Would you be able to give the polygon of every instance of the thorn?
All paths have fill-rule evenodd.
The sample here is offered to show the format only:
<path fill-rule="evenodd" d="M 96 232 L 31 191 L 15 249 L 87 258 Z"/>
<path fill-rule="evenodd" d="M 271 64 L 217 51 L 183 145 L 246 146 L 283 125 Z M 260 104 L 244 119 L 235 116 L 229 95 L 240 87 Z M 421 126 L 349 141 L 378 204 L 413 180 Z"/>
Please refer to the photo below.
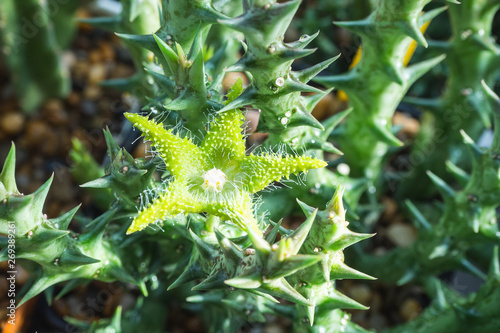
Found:
<path fill-rule="evenodd" d="M 383 66 L 383 72 L 394 82 L 399 85 L 403 86 L 405 84 L 405 80 L 401 71 L 400 67 L 395 65 L 391 63 L 388 64 L 385 64 L 384 68 Z"/>
<path fill-rule="evenodd" d="M 422 25 L 433 20 L 435 18 L 440 14 L 444 12 L 448 9 L 448 6 L 443 6 L 431 10 L 424 13 L 418 17 L 418 21 L 419 25 Z"/>
<path fill-rule="evenodd" d="M 252 243 L 257 255 L 262 260 L 265 262 L 266 259 L 271 252 L 271 246 L 261 235 L 260 230 L 254 230 L 251 226 L 244 231 L 246 231 Z"/>
<path fill-rule="evenodd" d="M 372 22 L 368 19 L 364 19 L 366 20 L 348 21 L 338 22 L 334 21 L 333 24 L 348 30 L 355 34 L 359 36 L 366 36 L 367 31 L 372 31 L 375 27 Z"/>
<path fill-rule="evenodd" d="M 472 138 L 470 138 L 464 130 L 460 130 L 460 133 L 462 137 L 464 143 L 471 149 L 472 153 L 476 156 L 480 156 L 486 153 L 486 150 L 484 150 L 476 144 Z"/>
<path fill-rule="evenodd" d="M 330 93 L 333 89 L 334 88 L 330 88 L 326 90 L 319 93 L 307 96 L 300 96 L 301 99 L 305 106 L 306 106 L 307 110 L 314 110 L 315 106 L 318 104 L 321 99 Z"/>
<path fill-rule="evenodd" d="M 440 63 L 446 58 L 445 54 L 420 62 L 408 67 L 408 68 L 404 69 L 406 78 L 408 77 L 407 83 L 410 86 L 417 80 L 421 77 L 431 69 L 435 67 Z"/>
<path fill-rule="evenodd" d="M 340 56 L 340 54 L 336 56 L 326 60 L 313 66 L 295 73 L 295 75 L 300 82 L 306 83 L 316 76 L 325 69 L 332 63 L 337 60 Z"/>
<path fill-rule="evenodd" d="M 280 219 L 273 227 L 265 237 L 265 240 L 269 243 L 271 244 L 274 243 L 278 233 L 283 220 L 284 219 Z"/>
<path fill-rule="evenodd" d="M 115 35 L 137 46 L 145 48 L 153 52 L 157 56 L 161 55 L 161 52 L 153 36 L 154 35 L 140 35 L 128 34 L 116 33 L 115 31 Z"/>
<path fill-rule="evenodd" d="M 487 278 L 487 275 L 485 274 L 480 270 L 473 264 L 468 260 L 466 258 L 462 258 L 464 259 L 461 259 L 460 263 L 463 269 L 472 274 L 484 280 L 488 279 Z"/>
<path fill-rule="evenodd" d="M 496 46 L 491 40 L 490 38 L 486 38 L 483 36 L 478 36 L 480 35 L 473 33 L 470 37 L 475 43 L 480 48 L 485 51 L 489 51 L 498 56 L 499 55 L 499 51 Z"/>
<path fill-rule="evenodd" d="M 299 126 L 308 126 L 319 129 L 322 131 L 324 130 L 323 125 L 310 113 L 306 110 L 301 109 L 303 108 L 297 107 L 296 109 L 296 113 L 291 116 L 289 121 L 288 126 L 292 127 Z"/>
<path fill-rule="evenodd" d="M 227 238 L 217 229 L 215 229 L 215 234 L 218 241 L 221 247 L 224 252 L 224 256 L 234 262 L 238 264 L 243 258 L 243 253 L 242 249 Z"/>
<path fill-rule="evenodd" d="M 499 247 L 497 246 L 495 246 L 493 250 L 492 261 L 489 270 L 489 274 L 496 278 L 496 279 L 500 278 L 500 271 L 499 252 Z"/>
<path fill-rule="evenodd" d="M 214 247 L 204 241 L 190 229 L 189 228 L 189 232 L 195 244 L 197 249 L 200 253 L 201 257 L 207 260 L 212 260 L 217 256 L 217 252 Z"/>
<path fill-rule="evenodd" d="M 191 290 L 211 290 L 225 288 L 224 280 L 227 278 L 227 273 L 223 270 L 218 270 L 213 272 L 213 273 L 200 283 L 193 287 Z"/>
<path fill-rule="evenodd" d="M 435 285 L 436 295 L 436 300 L 437 304 L 440 309 L 446 309 L 447 307 L 447 303 L 442 286 L 440 280 L 436 278 L 434 281 Z"/>
<path fill-rule="evenodd" d="M 7 196 L 7 194 L 11 195 L 13 194 L 18 195 L 19 193 L 15 180 L 15 166 L 16 158 L 15 145 L 13 141 L 11 147 L 3 165 L 2 171 L 0 174 L 0 181 L 7 192 L 3 195 Z M 1 201 L 5 197 L 0 197 Z M 0 196 L 2 193 L 0 190 Z"/>
<path fill-rule="evenodd" d="M 175 89 L 176 89 L 176 85 L 175 81 L 171 80 L 165 75 L 157 72 L 151 68 L 145 67 L 145 71 L 152 75 L 155 81 L 165 90 L 167 94 L 171 99 L 175 99 L 177 97 L 174 93 Z"/>
<path fill-rule="evenodd" d="M 120 29 L 119 26 L 121 23 L 121 19 L 120 15 L 115 15 L 117 16 L 105 17 L 82 18 L 77 19 L 78 22 L 88 24 L 93 26 L 107 31 L 112 32 L 116 31 Z"/>
<path fill-rule="evenodd" d="M 428 258 L 429 260 L 433 260 L 433 259 L 445 257 L 449 252 L 449 250 L 450 244 L 449 244 L 446 239 L 442 244 L 436 246 L 429 255 Z"/>
<path fill-rule="evenodd" d="M 298 292 L 288 283 L 286 279 L 281 278 L 279 279 L 272 280 L 267 283 L 262 284 L 259 290 L 271 294 L 271 295 L 285 299 L 300 305 L 308 306 L 312 305 L 307 299 Z"/>
<path fill-rule="evenodd" d="M 352 268 L 343 263 L 341 263 L 333 269 L 330 267 L 323 267 L 328 269 L 328 271 L 324 271 L 322 275 L 328 275 L 327 283 L 331 279 L 337 280 L 342 279 L 355 279 L 372 280 L 376 280 L 376 278 Z"/>
<path fill-rule="evenodd" d="M 311 326 L 312 327 L 314 323 L 315 314 L 316 308 L 316 306 L 312 305 L 314 306 L 310 306 L 306 307 L 307 316 L 310 324 Z"/>
<path fill-rule="evenodd" d="M 464 186 L 468 183 L 470 179 L 470 175 L 453 163 L 448 160 L 445 162 L 447 170 L 451 173 L 460 184 L 460 185 Z"/>
<path fill-rule="evenodd" d="M 229 279 L 223 282 L 226 284 L 233 287 L 243 289 L 250 289 L 259 288 L 262 284 L 260 281 L 259 277 L 256 275 L 253 275 L 249 276 L 242 276 Z"/>
<path fill-rule="evenodd" d="M 286 95 L 295 92 L 302 92 L 319 93 L 323 93 L 323 91 L 319 89 L 309 85 L 296 79 L 291 78 L 285 81 L 285 85 L 278 91 L 277 95 Z"/>
<path fill-rule="evenodd" d="M 111 188 L 113 184 L 111 181 L 111 175 L 107 175 L 85 183 L 80 185 L 80 187 L 85 188 Z"/>
<path fill-rule="evenodd" d="M 311 35 L 302 35 L 299 39 L 299 40 L 289 43 L 286 44 L 288 47 L 293 48 L 303 49 L 319 35 L 320 31 L 317 31 L 315 34 Z"/>
<path fill-rule="evenodd" d="M 330 245 L 328 247 L 329 250 L 335 251 L 339 251 L 344 249 L 350 246 L 363 240 L 374 236 L 376 234 L 370 234 L 356 233 L 351 231 L 346 228 L 343 234 L 340 238 Z"/>
<path fill-rule="evenodd" d="M 393 135 L 389 129 L 383 125 L 379 125 L 375 124 L 375 125 L 369 127 L 378 140 L 388 145 L 392 146 L 399 147 L 403 146 L 403 142 L 402 142 L 397 138 Z"/>
<path fill-rule="evenodd" d="M 442 108 L 442 100 L 438 98 L 430 98 L 408 97 L 404 97 L 403 102 L 416 106 L 431 110 L 438 110 Z"/>
<path fill-rule="evenodd" d="M 405 272 L 405 273 L 396 283 L 397 286 L 401 286 L 406 284 L 411 281 L 416 277 L 416 273 L 414 270 L 410 269 Z"/>
<path fill-rule="evenodd" d="M 168 66 L 168 68 L 172 74 L 172 75 L 176 76 L 178 72 L 179 62 L 179 57 L 175 51 L 165 42 L 155 34 L 153 34 L 154 39 L 156 42 Z"/>
<path fill-rule="evenodd" d="M 309 206 L 303 202 L 298 199 L 296 199 L 297 202 L 301 208 L 303 212 L 306 216 L 308 218 L 314 214 L 316 214 L 317 209 L 310 206 Z"/>
<path fill-rule="evenodd" d="M 346 296 L 334 289 L 329 291 L 327 300 L 320 305 L 322 305 L 322 311 L 324 311 L 323 309 L 331 309 L 331 310 L 340 308 L 345 309 L 353 309 L 366 310 L 370 307 L 365 306 L 350 298 Z"/>
<path fill-rule="evenodd" d="M 349 72 L 346 74 L 327 76 L 322 76 L 314 77 L 313 80 L 315 82 L 324 85 L 324 86 L 333 88 L 338 89 L 346 89 L 352 84 L 356 77 L 351 73 L 353 72 Z"/>
<path fill-rule="evenodd" d="M 257 101 L 257 99 L 258 93 L 253 89 L 249 86 L 238 97 L 226 105 L 221 109 L 217 111 L 217 113 L 221 113 L 239 108 L 240 108 L 246 105 L 253 104 Z"/>
<path fill-rule="evenodd" d="M 298 271 L 306 269 L 322 260 L 322 257 L 317 255 L 294 255 L 286 259 L 283 254 L 287 253 L 286 252 L 286 246 L 282 246 L 285 244 L 280 242 L 280 247 L 274 256 L 273 260 L 275 264 L 268 264 L 269 275 L 267 274 L 268 279 L 274 279 L 283 278 L 287 276 L 291 275 Z"/>
<path fill-rule="evenodd" d="M 343 185 L 339 184 L 337 187 L 335 192 L 331 200 L 327 203 L 326 208 L 326 209 L 329 213 L 330 217 L 332 213 L 334 214 L 342 220 L 345 220 L 345 214 L 346 210 L 344 209 L 343 200 L 343 195 L 345 191 L 346 187 Z"/>
<path fill-rule="evenodd" d="M 116 211 L 116 208 L 113 208 L 102 214 L 93 220 L 88 224 L 86 226 L 85 233 L 81 234 L 79 238 L 81 243 L 99 244 L 101 240 L 105 230 L 107 226 L 110 222 Z"/>
<path fill-rule="evenodd" d="M 307 218 L 293 233 L 286 237 L 281 239 L 280 242 L 286 242 L 288 250 L 290 250 L 290 255 L 296 255 L 299 251 L 304 242 L 307 237 L 317 215 L 318 209 L 315 209 Z"/>
<path fill-rule="evenodd" d="M 416 19 L 409 22 L 407 21 L 401 22 L 397 24 L 405 34 L 414 40 L 419 44 L 427 48 L 428 46 L 427 42 L 423 34 L 418 26 L 417 20 Z"/>
<path fill-rule="evenodd" d="M 192 262 L 194 263 L 190 263 L 177 279 L 167 288 L 167 291 L 171 290 L 175 288 L 188 282 L 190 282 L 199 279 L 204 278 L 208 275 L 203 271 L 198 263 Z"/>
<path fill-rule="evenodd" d="M 416 222 L 426 230 L 430 230 L 431 229 L 431 225 L 414 204 L 409 200 L 404 201 L 406 205 L 415 219 Z"/>
<path fill-rule="evenodd" d="M 170 110 L 179 111 L 186 110 L 192 107 L 193 107 L 193 103 L 191 99 L 187 98 L 184 94 L 181 94 L 175 99 L 169 103 L 164 106 L 166 109 Z"/>
<path fill-rule="evenodd" d="M 34 215 L 42 215 L 42 210 L 51 185 L 54 177 L 54 173 L 52 173 L 51 177 L 41 186 L 34 192 L 29 195 L 33 197 L 32 205 L 31 203 L 32 207 L 31 209 Z"/>
<path fill-rule="evenodd" d="M 431 180 L 438 188 L 441 194 L 444 198 L 453 198 L 455 195 L 455 191 L 450 187 L 440 178 L 436 175 L 430 171 L 427 171 L 427 175 L 429 176 Z"/>

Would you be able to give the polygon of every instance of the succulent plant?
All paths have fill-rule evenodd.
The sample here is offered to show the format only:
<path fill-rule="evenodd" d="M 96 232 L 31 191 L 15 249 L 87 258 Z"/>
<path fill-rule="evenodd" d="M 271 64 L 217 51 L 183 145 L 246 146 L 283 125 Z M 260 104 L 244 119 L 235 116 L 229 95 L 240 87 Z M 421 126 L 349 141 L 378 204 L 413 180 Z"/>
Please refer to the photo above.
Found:
<path fill-rule="evenodd" d="M 49 287 L 59 282 L 80 279 L 94 279 L 109 282 L 117 280 L 130 283 L 139 284 L 127 271 L 123 266 L 121 255 L 116 248 L 103 234 L 115 211 L 111 210 L 105 213 L 91 222 L 82 234 L 71 233 L 68 227 L 77 211 L 78 207 L 56 218 L 48 219 L 42 212 L 44 202 L 53 179 L 51 178 L 35 192 L 29 195 L 19 193 L 15 181 L 15 152 L 13 144 L 0 175 L 0 197 L 1 201 L 0 210 L 0 233 L 7 235 L 9 227 L 13 224 L 16 245 L 15 258 L 21 262 L 25 260 L 34 262 L 40 265 L 39 275 L 21 300 L 16 304 L 19 306 Z M 9 259 L 9 248 L 5 246 L 8 238 L 3 238 L 0 257 L 3 262 Z"/>
<path fill-rule="evenodd" d="M 433 301 L 421 316 L 388 332 L 460 331 L 463 326 L 475 332 L 494 332 L 498 324 L 498 227 L 500 132 L 500 100 L 493 90 L 499 50 L 490 37 L 493 18 L 499 6 L 494 0 L 449 1 L 449 7 L 427 6 L 431 0 L 388 0 L 358 1 L 373 11 L 365 20 L 349 0 L 308 8 L 297 25 L 292 23 L 302 1 L 252 0 L 122 0 L 123 12 L 116 17 L 91 19 L 86 22 L 117 32 L 131 53 L 138 73 L 133 77 L 110 83 L 135 95 L 143 111 L 124 115 L 148 142 L 152 157 L 136 159 L 117 144 L 108 128 L 104 132 L 110 162 L 102 168 L 79 141 L 74 141 L 71 156 L 74 176 L 92 198 L 98 211 L 92 216 L 76 216 L 78 207 L 53 219 L 43 214 L 43 207 L 52 178 L 30 195 L 19 194 L 15 180 L 15 154 L 13 145 L 0 175 L 0 235 L 7 235 L 15 226 L 16 262 L 27 267 L 35 278 L 17 305 L 64 281 L 57 298 L 92 280 L 125 282 L 138 299 L 132 309 L 118 307 L 113 317 L 89 323 L 66 317 L 66 321 L 85 332 L 164 332 L 167 311 L 180 306 L 201 316 L 207 332 L 238 332 L 247 324 L 261 326 L 274 317 L 286 317 L 295 332 L 369 332 L 353 322 L 347 310 L 364 310 L 368 308 L 336 290 L 339 279 L 379 279 L 386 284 L 412 284 L 422 287 Z M 415 220 L 419 234 L 412 245 L 378 254 L 366 253 L 373 224 L 382 211 L 379 196 L 386 193 L 387 159 L 402 145 L 390 120 L 411 85 L 443 60 L 445 55 L 450 74 L 444 95 L 438 102 L 407 97 L 407 101 L 434 110 L 461 104 L 468 116 L 452 126 L 445 115 L 422 116 L 420 137 L 414 142 L 414 153 L 428 140 L 435 140 L 441 128 L 449 137 L 411 176 L 398 184 L 396 201 L 407 203 L 405 213 Z M 361 37 L 360 62 L 343 75 L 317 76 L 339 57 L 331 54 L 333 37 L 315 29 L 331 16 L 357 20 L 335 23 Z M 436 276 L 456 270 L 465 270 L 486 280 L 479 292 L 466 298 L 457 296 Z M 351 108 L 318 121 L 310 112 L 334 87 L 346 92 Z M 449 43 L 426 41 L 421 27 L 446 10 L 450 15 L 454 35 Z M 265 139 L 247 148 L 245 122 L 250 108 L 261 111 L 256 133 Z M 420 199 L 431 193 L 420 176 L 421 168 L 430 168 L 426 176 L 440 194 L 442 202 L 409 201 L 408 188 Z M 492 146 L 484 150 L 474 142 L 493 115 L 494 135 Z M 308 46 L 316 37 L 332 58 L 316 63 Z M 311 30 L 294 42 L 286 42 L 285 33 L 294 27 Z M 10 259 L 7 236 L 0 236 L 0 260 Z M 237 72 L 247 80 L 237 80 L 226 95 L 227 72 Z M 417 42 L 430 50 L 420 50 L 421 59 L 406 66 Z M 16 32 L 15 21 L 8 21 L 1 38 Z M 0 9 L 9 5 L 8 15 L 19 5 L 8 1 Z M 309 84 L 312 80 L 330 87 L 325 90 Z M 458 156 L 467 148 L 469 157 Z M 442 175 L 445 168 L 452 177 Z M 484 274 L 491 260 L 489 274 Z"/>
<path fill-rule="evenodd" d="M 443 213 L 439 221 L 435 222 L 428 221 L 412 202 L 407 201 L 407 206 L 414 216 L 419 232 L 417 240 L 409 247 L 396 249 L 382 256 L 375 257 L 371 256 L 362 257 L 363 265 L 367 271 L 377 272 L 378 276 L 387 281 L 405 283 L 417 278 L 422 279 L 454 269 L 460 268 L 484 278 L 484 273 L 467 258 L 471 251 L 489 245 L 499 245 L 500 239 L 497 211 L 500 192 L 499 163 L 498 159 L 500 146 L 500 98 L 483 82 L 483 92 L 489 101 L 491 109 L 495 112 L 495 134 L 491 147 L 487 149 L 480 148 L 463 130 L 462 135 L 464 143 L 469 149 L 469 153 L 473 162 L 473 169 L 470 175 L 452 163 L 448 161 L 448 169 L 463 186 L 463 190 L 457 191 L 436 175 L 429 171 L 428 176 L 437 188 L 444 200 L 445 205 Z"/>
<path fill-rule="evenodd" d="M 409 175 L 405 176 L 399 190 L 402 196 L 418 198 L 423 198 L 433 193 L 431 183 L 422 179 L 427 170 L 431 170 L 440 177 L 448 177 L 444 180 L 451 180 L 446 174 L 445 162 L 448 160 L 464 169 L 470 170 L 471 164 L 464 149 L 459 131 L 464 130 L 472 139 L 477 140 L 485 127 L 491 127 L 491 120 L 493 113 L 486 95 L 481 86 L 481 81 L 485 80 L 491 87 L 496 79 L 495 75 L 500 68 L 499 54 L 500 46 L 496 44 L 492 35 L 493 17 L 500 7 L 499 3 L 495 1 L 480 1 L 471 0 L 456 4 L 450 4 L 448 11 L 451 23 L 452 35 L 450 41 L 429 41 L 430 48 L 446 54 L 446 63 L 449 73 L 446 90 L 442 96 L 434 99 L 410 97 L 405 100 L 431 112 L 425 116 L 429 119 L 423 123 L 428 127 L 422 130 L 414 145 L 411 154 L 412 159 L 419 162 L 409 166 Z"/>
<path fill-rule="evenodd" d="M 60 56 L 63 49 L 67 47 L 75 30 L 75 26 L 72 17 L 78 5 L 76 1 L 70 2 L 53 0 L 47 1 L 35 0 L 21 1 L 5 0 L 0 5 L 0 40 L 2 44 L 2 56 L 10 70 L 15 90 L 21 101 L 21 108 L 27 112 L 32 112 L 44 101 L 49 98 L 63 98 L 70 92 L 70 83 L 69 72 Z"/>
<path fill-rule="evenodd" d="M 183 138 L 173 134 L 171 130 L 165 130 L 162 125 L 136 114 L 126 114 L 127 118 L 142 131 L 145 137 L 152 141 L 157 153 L 164 161 L 173 179 L 166 190 L 150 205 L 144 208 L 135 219 L 128 231 L 130 233 L 143 229 L 149 224 L 162 219 L 166 216 L 182 213 L 199 213 L 206 212 L 230 221 L 247 231 L 251 229 L 257 233 L 261 233 L 253 216 L 251 194 L 260 191 L 271 183 L 289 175 L 325 166 L 323 161 L 304 156 L 297 157 L 291 156 L 282 157 L 272 154 L 246 156 L 242 131 L 243 117 L 241 110 L 235 109 L 220 113 L 210 124 L 206 135 L 198 147 L 188 138 Z M 242 83 L 240 79 L 228 94 L 228 105 L 241 93 Z"/>
<path fill-rule="evenodd" d="M 414 320 L 406 324 L 393 329 L 385 330 L 389 333 L 404 332 L 429 332 L 458 331 L 462 330 L 464 326 L 471 327 L 477 332 L 496 332 L 499 324 L 498 319 L 499 312 L 497 304 L 500 279 L 499 261 L 498 254 L 498 247 L 495 247 L 486 281 L 476 293 L 466 298 L 456 295 L 454 291 L 447 290 L 447 288 L 440 280 L 434 280 L 436 299 L 430 307 L 422 314 Z"/>
<path fill-rule="evenodd" d="M 341 89 L 347 93 L 353 112 L 346 121 L 338 140 L 346 161 L 350 167 L 352 176 L 368 178 L 375 187 L 380 180 L 381 165 L 390 146 L 401 146 L 402 142 L 393 135 L 392 128 L 392 116 L 398 105 L 411 85 L 430 69 L 440 63 L 444 57 L 438 56 L 404 68 L 403 63 L 408 48 L 413 40 L 426 47 L 427 42 L 420 30 L 420 26 L 442 12 L 445 8 L 440 8 L 421 15 L 422 10 L 429 0 L 419 0 L 402 2 L 390 0 L 381 0 L 367 19 L 335 23 L 361 37 L 363 50 L 359 64 L 346 74 L 317 78 L 318 82 Z M 373 80 L 367 80 L 368 77 L 377 77 Z M 357 140 L 350 140 L 354 136 Z"/>

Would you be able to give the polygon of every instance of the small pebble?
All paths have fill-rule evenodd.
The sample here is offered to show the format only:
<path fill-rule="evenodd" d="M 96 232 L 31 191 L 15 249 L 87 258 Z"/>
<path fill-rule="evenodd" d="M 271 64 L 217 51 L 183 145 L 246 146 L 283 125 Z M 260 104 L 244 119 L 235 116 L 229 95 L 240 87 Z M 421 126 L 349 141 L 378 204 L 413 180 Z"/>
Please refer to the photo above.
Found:
<path fill-rule="evenodd" d="M 79 104 L 81 99 L 81 95 L 78 93 L 74 91 L 70 93 L 70 94 L 67 98 L 67 102 L 69 106 L 75 107 Z"/>
<path fill-rule="evenodd" d="M 393 219 L 398 210 L 398 206 L 395 200 L 389 197 L 384 197 L 382 198 L 382 202 L 385 208 L 382 215 L 383 222 L 384 221 L 389 223 L 393 222 Z"/>
<path fill-rule="evenodd" d="M 22 266 L 18 265 L 16 265 L 16 272 L 17 270 L 16 277 L 16 284 L 20 286 L 24 285 L 28 280 L 30 276 L 30 275 Z"/>
<path fill-rule="evenodd" d="M 99 49 L 103 60 L 109 62 L 110 62 L 114 61 L 116 56 L 115 51 L 112 44 L 108 42 L 104 42 L 99 45 Z"/>
<path fill-rule="evenodd" d="M 381 256 L 386 255 L 384 254 L 388 251 L 384 248 L 382 247 L 378 247 L 373 250 L 373 254 L 376 256 Z"/>
<path fill-rule="evenodd" d="M 341 110 L 345 109 L 346 103 L 342 102 L 338 99 L 331 93 L 323 97 L 318 103 L 313 110 L 312 114 L 315 118 L 319 120 L 323 120 L 328 118 Z"/>
<path fill-rule="evenodd" d="M 134 69 L 133 67 L 121 64 L 116 64 L 116 65 L 113 69 L 110 74 L 110 78 L 125 78 L 130 76 L 134 73 Z"/>
<path fill-rule="evenodd" d="M 78 60 L 73 68 L 72 73 L 73 80 L 81 80 L 87 77 L 89 70 L 90 65 L 89 64 L 86 60 Z"/>
<path fill-rule="evenodd" d="M 94 50 L 90 50 L 88 54 L 88 58 L 91 64 L 96 64 L 102 61 L 102 58 L 100 50 L 96 49 L 92 49 Z"/>
<path fill-rule="evenodd" d="M 408 247 L 416 240 L 417 233 L 414 227 L 408 224 L 398 223 L 393 223 L 387 230 L 387 235 L 390 240 L 395 244 L 400 247 Z"/>
<path fill-rule="evenodd" d="M 0 125 L 1 131 L 8 135 L 15 135 L 22 131 L 24 125 L 25 119 L 24 114 L 20 112 L 9 112 L 3 115 L 0 120 Z"/>
<path fill-rule="evenodd" d="M 76 56 L 74 52 L 70 51 L 64 51 L 62 55 L 62 60 L 66 68 L 70 68 L 74 66 L 77 60 L 76 61 Z"/>
<path fill-rule="evenodd" d="M 407 298 L 403 303 L 400 308 L 399 314 L 403 320 L 408 321 L 413 319 L 419 315 L 421 313 L 422 309 L 420 303 L 414 299 L 410 298 Z"/>
<path fill-rule="evenodd" d="M 102 63 L 95 63 L 90 66 L 90 69 L 87 76 L 88 81 L 90 85 L 98 84 L 99 83 L 105 79 L 107 75 L 107 71 L 106 66 Z"/>
<path fill-rule="evenodd" d="M 96 100 L 101 97 L 102 93 L 102 90 L 100 86 L 96 85 L 88 85 L 84 90 L 83 94 L 85 98 L 92 100 Z"/>
<path fill-rule="evenodd" d="M 349 292 L 353 299 L 364 305 L 368 305 L 371 299 L 372 295 L 371 289 L 366 285 L 364 284 L 355 284 L 357 285 L 353 285 L 350 289 Z"/>
<path fill-rule="evenodd" d="M 62 101 L 54 99 L 51 99 L 44 104 L 43 111 L 43 116 L 49 123 L 60 126 L 68 125 L 68 115 L 64 108 Z"/>
<path fill-rule="evenodd" d="M 268 325 L 263 329 L 263 333 L 281 333 L 285 332 L 285 328 L 276 323 L 272 323 Z"/>
<path fill-rule="evenodd" d="M 28 146 L 32 147 L 36 147 L 40 145 L 48 134 L 51 132 L 49 127 L 44 121 L 40 120 L 33 120 L 27 124 L 26 133 L 24 137 Z"/>
<path fill-rule="evenodd" d="M 227 72 L 225 76 L 224 77 L 222 85 L 224 89 L 228 89 L 234 85 L 238 78 L 242 78 L 243 87 L 246 87 L 248 84 L 248 79 L 246 75 L 244 73 L 240 72 Z"/>
<path fill-rule="evenodd" d="M 414 138 L 418 133 L 420 129 L 420 123 L 415 119 L 408 115 L 404 113 L 399 112 L 395 112 L 394 116 L 393 117 L 393 125 L 398 126 L 402 126 L 400 133 L 410 138 Z"/>

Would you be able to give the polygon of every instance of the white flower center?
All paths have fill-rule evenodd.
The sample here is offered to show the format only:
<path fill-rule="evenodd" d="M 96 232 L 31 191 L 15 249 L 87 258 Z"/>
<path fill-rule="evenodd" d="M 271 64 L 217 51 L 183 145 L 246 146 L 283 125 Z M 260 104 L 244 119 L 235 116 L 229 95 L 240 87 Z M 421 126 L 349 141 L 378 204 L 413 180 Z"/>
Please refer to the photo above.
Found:
<path fill-rule="evenodd" d="M 204 180 L 203 185 L 203 189 L 206 190 L 220 192 L 222 189 L 227 180 L 226 175 L 220 170 L 216 168 L 213 168 L 203 174 L 203 178 Z"/>

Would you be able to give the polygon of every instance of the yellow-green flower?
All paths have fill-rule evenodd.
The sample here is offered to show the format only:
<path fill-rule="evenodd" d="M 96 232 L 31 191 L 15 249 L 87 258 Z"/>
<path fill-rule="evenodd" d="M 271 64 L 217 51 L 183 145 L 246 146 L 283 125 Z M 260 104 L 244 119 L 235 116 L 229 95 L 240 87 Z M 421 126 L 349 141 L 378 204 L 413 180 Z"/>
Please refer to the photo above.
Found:
<path fill-rule="evenodd" d="M 280 156 L 268 153 L 263 155 L 245 155 L 245 141 L 241 130 L 244 120 L 241 110 L 235 109 L 218 114 L 210 124 L 209 130 L 199 146 L 187 138 L 182 138 L 165 129 L 163 125 L 140 115 L 129 113 L 125 115 L 142 133 L 145 138 L 151 141 L 157 152 L 163 159 L 173 178 L 166 191 L 159 196 L 153 203 L 141 210 L 127 231 L 128 234 L 144 229 L 149 224 L 180 213 L 200 213 L 205 212 L 233 222 L 244 230 L 252 229 L 258 231 L 252 211 L 252 201 L 251 194 L 260 191 L 272 182 L 297 173 L 325 166 L 326 162 L 306 156 Z M 242 83 L 238 81 L 228 95 L 228 103 L 242 92 Z"/>

